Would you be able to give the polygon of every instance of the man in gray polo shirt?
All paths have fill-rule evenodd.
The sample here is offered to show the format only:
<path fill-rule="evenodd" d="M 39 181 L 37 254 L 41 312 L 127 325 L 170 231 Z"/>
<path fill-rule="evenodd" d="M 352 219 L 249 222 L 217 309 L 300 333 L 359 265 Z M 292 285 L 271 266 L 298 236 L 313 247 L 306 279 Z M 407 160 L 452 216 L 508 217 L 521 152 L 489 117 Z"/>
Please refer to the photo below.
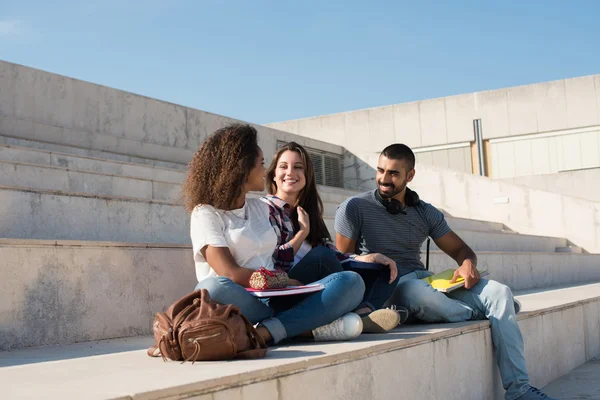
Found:
<path fill-rule="evenodd" d="M 421 200 L 406 186 L 415 176 L 415 157 L 411 149 L 404 144 L 394 144 L 385 148 L 379 157 L 376 176 L 377 189 L 348 199 L 339 206 L 335 217 L 336 245 L 341 252 L 362 254 L 381 253 L 391 258 L 396 262 L 400 278 L 396 290 L 389 303 L 408 308 L 414 318 L 427 322 L 454 322 L 489 319 L 496 357 L 506 394 L 506 400 L 551 399 L 530 385 L 524 355 L 523 338 L 515 317 L 519 307 L 508 287 L 495 281 L 480 278 L 476 268 L 477 257 L 470 247 L 449 228 L 442 213 L 432 205 Z M 465 278 L 465 288 L 446 294 L 439 292 L 420 279 L 430 275 L 420 260 L 420 250 L 424 241 L 429 235 L 438 247 L 455 260 L 459 266 L 453 279 L 460 277 Z"/>

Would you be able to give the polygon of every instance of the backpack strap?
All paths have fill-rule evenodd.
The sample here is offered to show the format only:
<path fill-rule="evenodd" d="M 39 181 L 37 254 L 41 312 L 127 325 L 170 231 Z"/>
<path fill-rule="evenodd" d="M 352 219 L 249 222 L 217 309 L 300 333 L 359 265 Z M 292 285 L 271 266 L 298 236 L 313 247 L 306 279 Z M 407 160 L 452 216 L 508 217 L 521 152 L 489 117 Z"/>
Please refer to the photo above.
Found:
<path fill-rule="evenodd" d="M 266 356 L 267 352 L 267 346 L 264 340 L 257 331 L 254 327 L 244 315 L 240 313 L 239 315 L 243 320 L 246 327 L 246 331 L 250 339 L 251 344 L 253 348 L 243 351 L 237 353 L 234 357 L 236 359 L 251 359 L 262 358 Z"/>

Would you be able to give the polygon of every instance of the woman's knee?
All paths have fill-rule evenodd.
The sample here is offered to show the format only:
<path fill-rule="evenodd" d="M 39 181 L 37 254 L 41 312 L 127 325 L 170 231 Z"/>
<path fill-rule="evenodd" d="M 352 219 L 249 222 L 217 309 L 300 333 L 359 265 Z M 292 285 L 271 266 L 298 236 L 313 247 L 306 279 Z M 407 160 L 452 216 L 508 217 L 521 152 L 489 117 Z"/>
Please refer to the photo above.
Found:
<path fill-rule="evenodd" d="M 197 284 L 195 290 L 206 289 L 211 297 L 215 298 L 220 297 L 220 294 L 229 289 L 235 284 L 233 281 L 225 277 L 218 276 L 216 277 L 210 277 L 206 278 Z"/>
<path fill-rule="evenodd" d="M 336 298 L 335 302 L 339 305 L 345 308 L 349 308 L 348 311 L 355 308 L 363 299 L 365 291 L 365 285 L 363 280 L 357 272 L 349 271 L 343 271 L 331 275 L 326 278 L 326 287 L 331 290 L 332 297 L 327 296 L 331 299 Z"/>
<path fill-rule="evenodd" d="M 348 290 L 358 294 L 362 297 L 365 292 L 365 284 L 363 278 L 357 273 L 353 271 L 343 271 L 338 273 L 341 274 L 343 280 L 347 282 Z"/>

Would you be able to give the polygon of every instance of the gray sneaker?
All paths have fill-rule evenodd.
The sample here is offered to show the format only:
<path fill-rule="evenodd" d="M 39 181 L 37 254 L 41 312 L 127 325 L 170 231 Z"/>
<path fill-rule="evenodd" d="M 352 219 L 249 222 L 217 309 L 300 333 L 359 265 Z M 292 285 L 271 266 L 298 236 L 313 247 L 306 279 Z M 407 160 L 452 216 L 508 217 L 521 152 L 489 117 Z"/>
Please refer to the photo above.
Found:
<path fill-rule="evenodd" d="M 366 315 L 361 317 L 363 325 L 363 333 L 385 333 L 397 327 L 401 320 L 399 313 L 391 309 L 378 309 L 380 310 L 373 311 Z"/>
<path fill-rule="evenodd" d="M 538 389 L 534 387 L 530 387 L 529 390 L 515 400 L 558 400 L 548 396 Z"/>
<path fill-rule="evenodd" d="M 522 307 L 520 301 L 515 298 L 513 298 L 515 313 L 515 315 L 519 314 L 520 311 Z"/>
<path fill-rule="evenodd" d="M 363 324 L 360 316 L 355 313 L 350 312 L 339 318 L 331 323 L 317 328 L 312 331 L 313 335 L 315 341 L 339 341 L 355 339 L 362 333 Z"/>

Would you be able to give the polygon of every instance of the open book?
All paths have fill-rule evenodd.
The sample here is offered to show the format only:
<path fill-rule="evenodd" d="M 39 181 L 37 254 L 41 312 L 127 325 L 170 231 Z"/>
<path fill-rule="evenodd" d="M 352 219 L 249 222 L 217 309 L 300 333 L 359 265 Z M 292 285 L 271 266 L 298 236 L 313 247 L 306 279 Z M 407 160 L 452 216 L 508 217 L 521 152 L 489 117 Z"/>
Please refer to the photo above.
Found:
<path fill-rule="evenodd" d="M 300 286 L 289 286 L 285 288 L 275 289 L 266 289 L 262 290 L 258 289 L 246 288 L 249 293 L 256 297 L 270 297 L 283 296 L 312 293 L 324 290 L 324 285 L 316 283 Z"/>
<path fill-rule="evenodd" d="M 448 293 L 460 288 L 464 287 L 465 283 L 464 279 L 462 277 L 458 277 L 457 281 L 453 283 L 449 282 L 451 281 L 455 271 L 455 269 L 448 269 L 442 272 L 422 279 L 424 281 L 430 284 L 434 288 L 443 293 Z M 489 275 L 487 270 L 477 270 L 482 278 L 483 277 Z"/>

